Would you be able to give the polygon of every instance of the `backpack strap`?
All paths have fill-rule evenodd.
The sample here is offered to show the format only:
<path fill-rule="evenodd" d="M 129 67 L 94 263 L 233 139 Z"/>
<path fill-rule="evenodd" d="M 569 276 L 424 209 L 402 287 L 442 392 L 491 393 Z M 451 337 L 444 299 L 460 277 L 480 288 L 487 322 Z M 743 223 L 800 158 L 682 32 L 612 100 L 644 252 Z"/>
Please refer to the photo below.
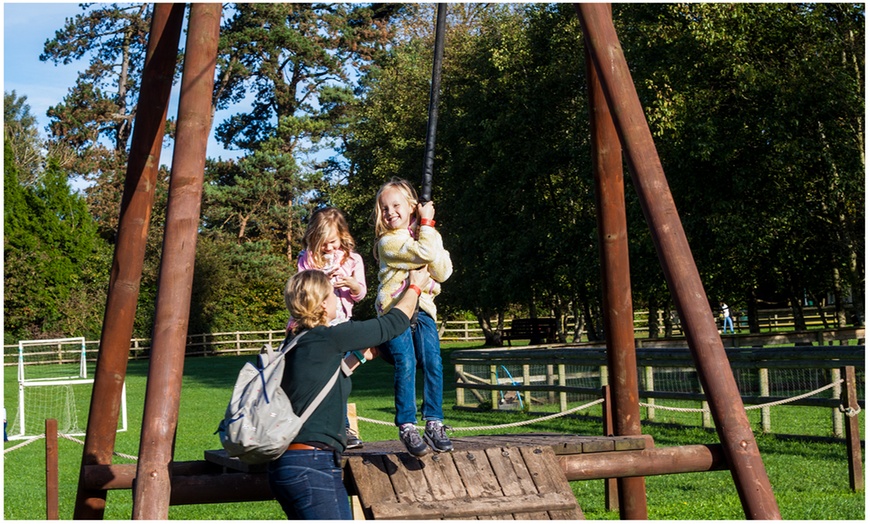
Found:
<path fill-rule="evenodd" d="M 308 330 L 304 330 L 299 333 L 292 339 L 280 348 L 279 351 L 280 356 L 284 356 L 288 352 L 293 349 L 301 338 L 306 334 Z"/>
<path fill-rule="evenodd" d="M 341 370 L 339 366 L 329 381 L 306 409 L 300 417 L 300 421 L 303 425 L 319 405 L 332 388 L 337 380 Z"/>

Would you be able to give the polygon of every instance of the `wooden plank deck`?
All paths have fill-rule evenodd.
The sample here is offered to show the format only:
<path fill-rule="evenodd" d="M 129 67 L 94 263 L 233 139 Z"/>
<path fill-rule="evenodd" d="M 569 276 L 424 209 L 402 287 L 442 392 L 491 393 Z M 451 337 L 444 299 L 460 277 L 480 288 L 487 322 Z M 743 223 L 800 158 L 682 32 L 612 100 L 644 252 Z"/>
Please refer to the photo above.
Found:
<path fill-rule="evenodd" d="M 406 453 L 348 457 L 347 470 L 367 519 L 475 519 L 484 518 L 534 520 L 576 520 L 584 517 L 550 447 L 533 447 L 510 447 L 464 450 L 416 458 Z"/>
<path fill-rule="evenodd" d="M 345 475 L 349 493 L 357 498 L 366 519 L 469 519 L 572 520 L 585 518 L 577 502 L 556 456 L 636 450 L 640 451 L 654 446 L 649 436 L 614 437 L 535 433 L 506 435 L 483 435 L 452 438 L 454 451 L 417 458 L 409 455 L 399 440 L 366 442 L 363 447 L 345 451 Z M 222 465 L 225 469 L 256 473 L 265 471 L 265 465 L 249 467 L 237 459 L 228 457 L 224 450 L 205 451 L 205 460 Z"/>
<path fill-rule="evenodd" d="M 560 455 L 646 449 L 652 443 L 647 436 L 613 437 L 533 433 L 506 435 L 486 435 L 452 438 L 454 450 L 448 453 L 432 454 L 419 458 L 410 456 L 399 441 L 366 442 L 363 447 L 344 452 L 348 462 L 345 470 L 350 488 L 358 497 L 364 516 L 369 519 L 484 519 L 569 520 L 582 519 L 583 515 L 555 455 Z"/>

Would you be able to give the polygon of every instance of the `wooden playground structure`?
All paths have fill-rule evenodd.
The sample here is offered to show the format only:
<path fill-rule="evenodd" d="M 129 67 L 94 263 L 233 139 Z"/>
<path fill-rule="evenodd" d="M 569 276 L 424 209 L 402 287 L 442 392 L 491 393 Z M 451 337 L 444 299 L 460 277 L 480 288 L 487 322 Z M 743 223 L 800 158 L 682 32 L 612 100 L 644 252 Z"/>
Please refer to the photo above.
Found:
<path fill-rule="evenodd" d="M 610 4 L 576 4 L 586 46 L 602 279 L 611 403 L 605 417 L 612 419 L 612 435 L 603 437 L 514 435 L 510 437 L 475 437 L 456 439 L 454 452 L 416 460 L 389 444 L 367 443 L 364 451 L 348 452 L 345 473 L 350 492 L 359 496 L 366 518 L 452 518 L 510 514 L 525 518 L 583 518 L 567 482 L 580 479 L 613 479 L 621 519 L 647 519 L 644 476 L 729 468 L 747 519 L 780 519 L 779 510 L 733 376 L 720 370 L 729 368 L 723 342 L 712 322 L 704 290 L 612 22 Z M 124 380 L 171 87 L 186 4 L 156 3 L 154 10 L 119 219 L 118 233 L 92 397 L 89 418 L 73 518 L 102 520 L 109 489 L 133 489 L 133 519 L 167 519 L 169 505 L 271 499 L 266 474 L 232 464 L 220 464 L 221 458 L 190 462 L 173 461 L 207 141 L 211 125 L 211 102 L 222 6 L 217 3 L 192 3 L 190 7 L 157 300 L 138 463 L 134 465 L 112 465 L 121 390 Z M 623 154 L 626 160 L 711 410 L 721 444 L 657 448 L 641 432 L 623 187 Z M 452 492 L 437 492 L 422 480 L 435 475 L 445 481 Z"/>

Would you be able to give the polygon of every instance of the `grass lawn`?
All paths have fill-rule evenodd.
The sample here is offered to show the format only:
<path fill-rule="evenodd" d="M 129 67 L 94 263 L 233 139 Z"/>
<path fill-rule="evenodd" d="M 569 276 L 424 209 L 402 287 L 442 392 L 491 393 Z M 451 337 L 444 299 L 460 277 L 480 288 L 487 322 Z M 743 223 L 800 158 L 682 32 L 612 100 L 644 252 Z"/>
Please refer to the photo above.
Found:
<path fill-rule="evenodd" d="M 758 444 L 784 520 L 865 520 L 865 495 L 849 492 L 845 444 L 759 435 Z M 225 408 L 236 375 L 241 365 L 252 357 L 189 358 L 185 365 L 175 456 L 177 461 L 202 460 L 204 450 L 221 448 L 215 430 Z M 647 499 L 650 519 L 697 520 L 743 520 L 745 516 L 729 471 L 646 477 Z M 4 519 L 9 520 L 45 520 L 44 461 L 44 439 L 4 454 Z M 378 359 L 362 367 L 354 376 L 354 388 L 350 401 L 356 403 L 359 416 L 389 422 L 393 421 L 392 368 Z M 276 501 L 225 504 L 173 506 L 168 510 L 171 520 L 285 520 L 285 516 Z M 137 456 L 148 362 L 142 360 L 129 363 L 127 381 L 129 431 L 117 434 L 116 452 Z M 454 395 L 448 349 L 445 353 L 445 422 L 457 428 L 500 424 L 529 419 L 525 414 L 505 411 L 484 413 L 452 410 Z M 569 418 L 565 417 L 533 425 L 481 432 L 493 434 L 536 432 L 559 432 L 594 435 L 601 434 L 600 405 Z M 81 444 L 60 438 L 60 518 L 71 520 L 82 453 Z M 644 432 L 653 436 L 658 447 L 719 442 L 715 432 L 696 427 L 651 424 L 644 427 Z M 571 482 L 579 503 L 588 519 L 618 519 L 618 513 L 605 510 L 603 480 Z M 133 510 L 130 490 L 109 491 L 105 519 L 129 519 Z M 364 441 L 396 439 L 395 427 L 359 421 Z M 4 369 L 4 394 L 10 419 L 14 417 L 17 383 L 15 367 Z M 792 408 L 797 428 L 802 417 L 824 410 Z M 453 436 L 466 436 L 472 433 L 455 430 Z M 129 459 L 118 457 L 115 463 L 132 463 Z M 22 441 L 5 443 L 7 449 Z"/>

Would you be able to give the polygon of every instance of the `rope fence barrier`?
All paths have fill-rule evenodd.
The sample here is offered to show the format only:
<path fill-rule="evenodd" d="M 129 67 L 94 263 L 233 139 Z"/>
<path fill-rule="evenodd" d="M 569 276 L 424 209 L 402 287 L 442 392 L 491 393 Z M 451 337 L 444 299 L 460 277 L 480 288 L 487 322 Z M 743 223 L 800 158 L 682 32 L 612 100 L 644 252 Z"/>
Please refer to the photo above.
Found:
<path fill-rule="evenodd" d="M 603 403 L 605 399 L 599 399 L 561 412 L 527 420 L 497 425 L 463 427 L 445 426 L 452 432 L 469 432 L 526 426 L 566 416 L 571 414 L 594 406 Z M 748 411 L 791 403 L 817 394 L 830 389 L 844 382 L 843 378 L 816 389 L 796 396 L 767 403 L 743 407 Z M 672 407 L 639 402 L 639 406 L 654 408 L 658 410 L 664 410 L 699 413 L 709 412 L 709 408 L 690 408 Z M 4 454 L 17 450 L 45 438 L 45 433 L 33 437 L 23 442 L 4 449 Z M 374 424 L 394 427 L 394 423 L 358 416 L 358 420 Z M 848 408 L 841 405 L 839 410 L 849 417 L 855 417 L 860 413 L 861 409 Z M 59 433 L 57 436 L 84 446 L 84 441 L 69 435 Z M 138 457 L 114 451 L 112 455 L 138 462 Z M 425 426 L 417 426 L 420 430 Z"/>

